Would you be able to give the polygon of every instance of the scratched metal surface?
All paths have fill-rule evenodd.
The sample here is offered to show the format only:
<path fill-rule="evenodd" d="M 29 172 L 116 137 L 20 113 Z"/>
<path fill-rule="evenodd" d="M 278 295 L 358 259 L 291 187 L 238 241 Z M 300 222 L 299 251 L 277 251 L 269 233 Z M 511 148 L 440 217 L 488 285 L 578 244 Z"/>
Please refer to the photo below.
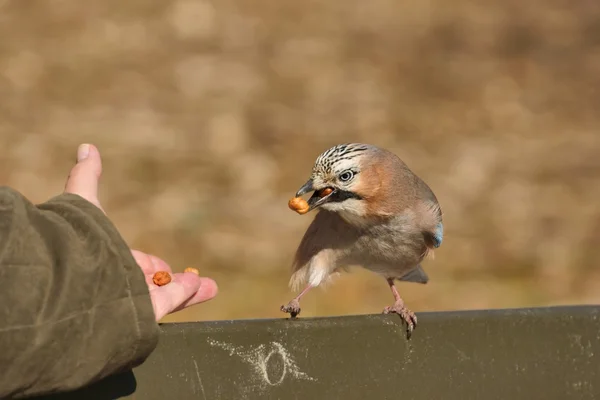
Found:
<path fill-rule="evenodd" d="M 171 399 L 232 399 L 414 399 L 476 400 L 507 399 L 517 400 L 586 399 L 600 398 L 600 307 L 582 306 L 531 309 L 422 313 L 418 315 L 420 324 L 410 341 L 406 340 L 403 327 L 395 316 L 372 315 L 329 318 L 300 318 L 296 320 L 259 320 L 169 324 L 163 325 L 159 347 L 145 363 L 128 376 L 115 377 L 72 395 L 53 398 L 118 398 L 125 393 L 131 395 L 122 398 L 146 400 Z"/>

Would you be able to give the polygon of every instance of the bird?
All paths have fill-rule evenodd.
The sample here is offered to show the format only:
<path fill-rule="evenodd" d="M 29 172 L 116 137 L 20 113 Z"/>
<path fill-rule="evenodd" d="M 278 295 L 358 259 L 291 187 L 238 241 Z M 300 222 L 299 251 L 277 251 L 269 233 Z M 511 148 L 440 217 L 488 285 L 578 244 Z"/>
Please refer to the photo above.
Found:
<path fill-rule="evenodd" d="M 441 206 L 431 188 L 408 167 L 395 153 L 375 145 L 360 143 L 342 143 L 334 146 L 321 153 L 315 160 L 309 180 L 296 192 L 296 199 L 313 191 L 312 195 L 308 200 L 308 212 L 316 210 L 316 214 L 303 236 L 294 255 L 289 285 L 293 291 L 303 290 L 285 305 L 280 306 L 280 310 L 294 318 L 301 312 L 300 299 L 311 289 L 331 282 L 333 278 L 355 266 L 360 266 L 377 274 L 385 279 L 394 298 L 394 304 L 383 308 L 383 314 L 398 314 L 406 324 L 408 339 L 417 325 L 417 317 L 405 304 L 395 285 L 395 281 L 425 284 L 430 280 L 421 264 L 425 258 L 433 258 L 434 250 L 440 247 L 443 241 L 444 229 Z"/>

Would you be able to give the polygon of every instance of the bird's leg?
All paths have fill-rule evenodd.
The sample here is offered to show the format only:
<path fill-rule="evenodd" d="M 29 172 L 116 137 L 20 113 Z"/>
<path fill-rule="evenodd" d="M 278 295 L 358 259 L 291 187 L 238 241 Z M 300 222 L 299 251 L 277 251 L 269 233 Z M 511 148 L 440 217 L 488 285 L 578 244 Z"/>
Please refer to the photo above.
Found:
<path fill-rule="evenodd" d="M 288 304 L 284 306 L 282 305 L 280 309 L 282 311 L 291 315 L 291 318 L 295 318 L 299 314 L 301 310 L 299 302 L 302 296 L 308 292 L 313 286 L 312 287 L 309 283 L 304 289 L 301 293 L 289 302 Z"/>
<path fill-rule="evenodd" d="M 390 288 L 393 294 L 395 301 L 394 305 L 386 307 L 383 311 L 384 314 L 395 313 L 399 315 L 406 322 L 408 326 L 407 331 L 407 335 L 409 339 L 413 331 L 417 324 L 417 318 L 415 314 L 410 310 L 406 308 L 403 300 L 397 290 L 395 286 L 393 278 L 388 278 L 387 281 Z"/>

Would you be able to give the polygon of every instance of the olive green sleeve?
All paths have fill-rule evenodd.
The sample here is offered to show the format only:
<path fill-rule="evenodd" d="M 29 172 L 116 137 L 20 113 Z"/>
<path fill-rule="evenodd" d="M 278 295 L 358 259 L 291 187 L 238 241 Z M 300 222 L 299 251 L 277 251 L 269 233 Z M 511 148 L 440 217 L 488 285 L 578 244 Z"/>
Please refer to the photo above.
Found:
<path fill-rule="evenodd" d="M 7 396 L 18 397 L 67 391 L 92 383 L 109 375 L 138 365 L 145 360 L 157 345 L 158 329 L 144 276 L 123 239 L 109 220 L 98 208 L 77 195 L 63 194 L 40 205 L 34 205 L 16 191 L 6 187 L 0 187 L 0 398 Z"/>

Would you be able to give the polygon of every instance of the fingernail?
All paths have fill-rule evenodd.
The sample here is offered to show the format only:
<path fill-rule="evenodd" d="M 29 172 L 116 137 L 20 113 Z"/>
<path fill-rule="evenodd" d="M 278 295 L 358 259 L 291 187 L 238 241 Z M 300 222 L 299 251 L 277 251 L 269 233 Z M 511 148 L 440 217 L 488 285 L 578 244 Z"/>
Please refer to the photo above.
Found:
<path fill-rule="evenodd" d="M 79 146 L 77 152 L 77 161 L 80 162 L 84 160 L 88 157 L 90 148 L 89 144 L 83 144 Z"/>

